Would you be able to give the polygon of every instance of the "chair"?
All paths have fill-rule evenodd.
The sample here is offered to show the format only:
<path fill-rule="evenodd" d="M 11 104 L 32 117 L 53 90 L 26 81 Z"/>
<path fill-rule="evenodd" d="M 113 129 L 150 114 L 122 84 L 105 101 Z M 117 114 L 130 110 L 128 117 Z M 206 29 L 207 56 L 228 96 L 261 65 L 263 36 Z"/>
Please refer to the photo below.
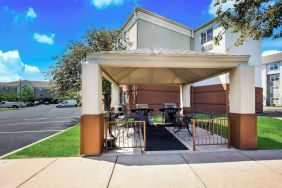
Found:
<path fill-rule="evenodd" d="M 175 133 L 179 132 L 182 128 L 186 128 L 189 134 L 189 136 L 192 136 L 192 134 L 189 128 L 189 124 L 193 123 L 192 122 L 192 120 L 194 116 L 193 114 L 186 114 L 184 115 L 175 115 L 173 123 L 174 124 L 174 128 L 178 127 L 178 129 L 173 133 Z"/>

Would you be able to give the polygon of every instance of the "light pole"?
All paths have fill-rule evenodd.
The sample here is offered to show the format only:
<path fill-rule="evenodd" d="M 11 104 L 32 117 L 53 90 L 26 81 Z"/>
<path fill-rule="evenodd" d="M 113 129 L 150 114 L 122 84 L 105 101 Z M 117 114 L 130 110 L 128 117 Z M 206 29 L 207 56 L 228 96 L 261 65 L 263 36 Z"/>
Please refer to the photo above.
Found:
<path fill-rule="evenodd" d="M 22 89 L 21 83 L 21 79 L 19 79 L 20 85 L 20 100 L 21 102 Z"/>

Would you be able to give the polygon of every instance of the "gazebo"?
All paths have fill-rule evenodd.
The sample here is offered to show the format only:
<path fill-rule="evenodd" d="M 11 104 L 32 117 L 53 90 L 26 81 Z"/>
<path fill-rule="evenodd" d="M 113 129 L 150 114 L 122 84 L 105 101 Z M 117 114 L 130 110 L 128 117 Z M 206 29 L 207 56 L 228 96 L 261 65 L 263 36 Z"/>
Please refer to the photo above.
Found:
<path fill-rule="evenodd" d="M 255 149 L 257 144 L 257 131 L 255 109 L 255 71 L 254 67 L 248 64 L 249 56 L 243 55 L 235 55 L 217 54 L 205 52 L 201 53 L 193 51 L 185 50 L 155 49 L 139 49 L 135 50 L 127 50 L 92 53 L 87 56 L 87 60 L 82 65 L 82 104 L 81 127 L 81 154 L 88 155 L 100 155 L 103 147 L 103 138 L 104 122 L 102 100 L 102 76 L 112 83 L 112 98 L 111 106 L 118 105 L 120 101 L 119 86 L 124 85 L 153 84 L 180 85 L 180 104 L 184 114 L 190 109 L 190 88 L 191 84 L 225 73 L 230 73 L 230 105 L 228 114 L 230 131 L 230 142 L 231 146 L 241 149 Z"/>

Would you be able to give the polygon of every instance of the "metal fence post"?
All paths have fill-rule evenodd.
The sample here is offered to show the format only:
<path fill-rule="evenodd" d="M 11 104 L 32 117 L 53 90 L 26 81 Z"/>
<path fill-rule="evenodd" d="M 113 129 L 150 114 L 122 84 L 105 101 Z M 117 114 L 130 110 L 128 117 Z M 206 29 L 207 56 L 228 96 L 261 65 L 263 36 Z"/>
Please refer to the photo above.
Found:
<path fill-rule="evenodd" d="M 146 151 L 146 121 L 143 121 L 144 135 L 144 151 Z"/>
<path fill-rule="evenodd" d="M 193 145 L 193 151 L 197 150 L 196 149 L 195 142 L 196 131 L 195 130 L 195 121 L 197 120 L 193 119 L 192 122 L 193 120 L 192 129 L 192 133 L 193 139 L 192 137 Z"/>

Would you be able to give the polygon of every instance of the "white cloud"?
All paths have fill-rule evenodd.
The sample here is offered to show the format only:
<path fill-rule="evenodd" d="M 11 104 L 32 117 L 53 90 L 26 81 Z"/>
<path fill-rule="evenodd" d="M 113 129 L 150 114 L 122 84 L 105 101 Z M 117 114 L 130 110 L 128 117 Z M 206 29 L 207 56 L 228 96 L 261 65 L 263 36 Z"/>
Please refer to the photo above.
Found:
<path fill-rule="evenodd" d="M 214 17 L 216 16 L 216 12 L 218 8 L 218 6 L 215 7 L 214 4 L 216 1 L 217 0 L 212 0 L 212 1 L 209 6 L 209 14 L 213 15 Z M 229 9 L 227 8 L 232 8 L 234 3 L 234 1 L 232 0 L 227 0 L 227 2 L 222 5 L 222 9 L 223 11 Z"/>
<path fill-rule="evenodd" d="M 4 10 L 2 11 L 8 15 L 10 15 L 13 19 L 13 21 L 21 23 L 22 21 L 22 23 L 26 22 L 30 22 L 35 21 L 33 20 L 37 18 L 37 14 L 32 7 L 26 8 L 28 9 L 23 12 L 18 12 L 15 10 L 7 6 L 4 6 L 2 10 Z"/>
<path fill-rule="evenodd" d="M 24 65 L 24 71 L 27 73 L 35 74 L 36 73 L 40 73 L 40 71 L 38 67 L 29 65 Z"/>
<path fill-rule="evenodd" d="M 91 0 L 93 5 L 97 8 L 100 9 L 106 8 L 111 5 L 119 5 L 123 4 L 125 0 Z"/>
<path fill-rule="evenodd" d="M 32 7 L 29 7 L 27 11 L 26 12 L 25 18 L 26 16 L 26 18 L 31 20 L 32 22 L 36 17 L 37 19 L 37 14 L 36 13 Z"/>
<path fill-rule="evenodd" d="M 14 81 L 20 79 L 20 74 L 24 72 L 28 74 L 30 74 L 39 73 L 40 71 L 38 68 L 38 67 L 28 65 L 23 63 L 20 57 L 20 55 L 18 51 L 17 50 L 4 52 L 0 50 L 0 81 L 5 82 Z"/>
<path fill-rule="evenodd" d="M 55 34 L 50 34 L 49 36 L 45 34 L 34 33 L 33 36 L 33 37 L 37 42 L 41 43 L 50 44 L 48 45 L 53 45 L 54 41 Z"/>
<path fill-rule="evenodd" d="M 264 51 L 262 54 L 262 56 L 266 56 L 275 54 L 280 53 L 282 52 L 282 51 L 276 50 L 266 50 L 268 51 Z"/>

